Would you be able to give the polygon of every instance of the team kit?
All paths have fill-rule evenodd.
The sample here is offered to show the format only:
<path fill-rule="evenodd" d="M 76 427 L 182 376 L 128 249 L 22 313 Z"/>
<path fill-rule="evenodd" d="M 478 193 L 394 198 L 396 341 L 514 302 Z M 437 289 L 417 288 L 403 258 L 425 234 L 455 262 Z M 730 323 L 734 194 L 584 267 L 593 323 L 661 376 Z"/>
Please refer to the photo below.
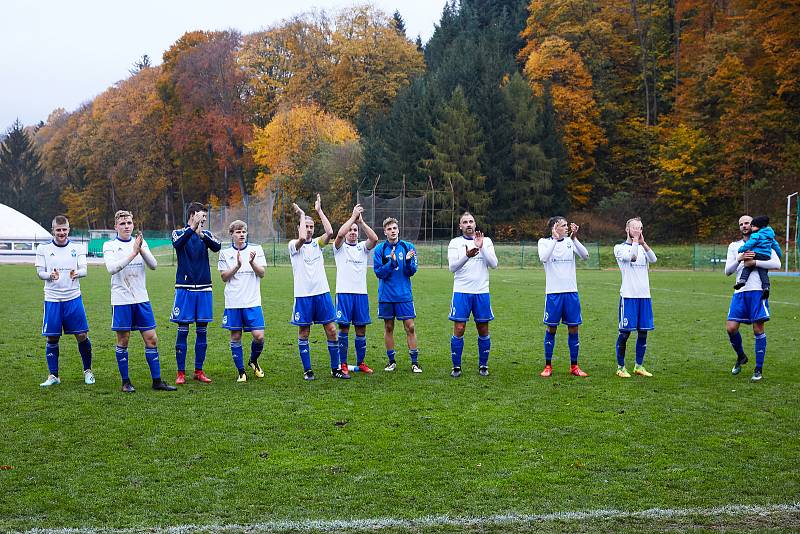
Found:
<path fill-rule="evenodd" d="M 174 302 L 169 320 L 177 324 L 175 351 L 177 370 L 174 387 L 162 379 L 156 323 L 146 287 L 146 269 L 156 270 L 157 262 L 140 232 L 135 235 L 133 215 L 126 210 L 115 213 L 116 237 L 103 245 L 103 258 L 111 279 L 112 329 L 116 336 L 115 353 L 124 393 L 136 392 L 128 373 L 128 347 L 131 331 L 140 332 L 154 391 L 174 391 L 187 380 L 186 362 L 191 324 L 195 330 L 193 381 L 212 383 L 203 369 L 207 350 L 207 327 L 213 321 L 210 252 L 218 253 L 218 272 L 224 283 L 225 308 L 220 326 L 230 332 L 230 351 L 239 382 L 265 377 L 258 360 L 263 351 L 265 323 L 261 303 L 260 283 L 267 265 L 263 248 L 247 241 L 247 224 L 239 219 L 229 224 L 230 246 L 226 247 L 204 227 L 207 217 L 204 204 L 190 203 L 185 227 L 171 234 L 177 260 Z M 287 243 L 293 274 L 294 304 L 290 322 L 298 328 L 297 345 L 305 380 L 314 380 L 309 339 L 312 324 L 322 325 L 326 336 L 332 378 L 349 380 L 354 372 L 374 373 L 366 363 L 366 327 L 372 323 L 367 285 L 370 255 L 378 282 L 378 318 L 383 320 L 387 373 L 398 369 L 394 336 L 395 322 L 402 322 L 412 373 L 423 373 L 414 321 L 416 317 L 411 280 L 419 268 L 415 245 L 401 239 L 397 220 L 391 217 L 383 220 L 383 242 L 363 218 L 364 207 L 356 204 L 349 219 L 335 233 L 317 194 L 314 209 L 325 231 L 315 238 L 315 220 L 294 203 L 293 208 L 298 217 L 297 238 Z M 86 246 L 69 240 L 69 221 L 61 214 L 52 220 L 53 240 L 37 247 L 35 264 L 39 278 L 44 281 L 44 308 L 42 326 L 48 375 L 41 387 L 59 385 L 59 341 L 63 334 L 75 335 L 84 370 L 84 383 L 95 384 L 89 328 L 82 300 L 79 279 L 87 274 Z M 729 244 L 725 275 L 737 274 L 726 325 L 736 361 L 731 372 L 736 376 L 748 361 L 739 329 L 740 324 L 752 324 L 755 340 L 755 366 L 751 381 L 761 381 L 766 348 L 765 322 L 770 319 L 768 270 L 780 268 L 780 247 L 757 234 L 769 235 L 768 218 L 743 216 L 738 220 L 742 239 Z M 454 279 L 449 318 L 454 327 L 450 342 L 453 379 L 461 376 L 466 324 L 472 319 L 477 331 L 478 375 L 488 377 L 491 346 L 489 326 L 494 319 L 489 288 L 489 271 L 499 266 L 492 240 L 477 229 L 475 217 L 467 211 L 459 219 L 460 234 L 448 245 L 448 263 Z M 538 241 L 538 254 L 545 270 L 544 343 L 544 367 L 539 376 L 550 377 L 558 326 L 566 326 L 571 376 L 588 377 L 579 365 L 581 308 L 576 279 L 576 260 L 590 257 L 578 236 L 580 227 L 557 215 L 548 221 L 547 236 Z M 634 376 L 652 377 L 644 365 L 648 332 L 655 328 L 649 281 L 649 266 L 658 259 L 644 238 L 642 220 L 633 217 L 625 225 L 626 240 L 613 248 L 621 274 L 616 377 L 631 378 L 625 362 L 627 341 L 636 332 Z M 335 305 L 325 272 L 323 251 L 331 242 L 336 266 Z M 352 325 L 355 359 L 348 358 Z M 245 333 L 250 339 L 249 357 L 245 365 Z M 748 276 L 755 269 L 760 276 Z"/>

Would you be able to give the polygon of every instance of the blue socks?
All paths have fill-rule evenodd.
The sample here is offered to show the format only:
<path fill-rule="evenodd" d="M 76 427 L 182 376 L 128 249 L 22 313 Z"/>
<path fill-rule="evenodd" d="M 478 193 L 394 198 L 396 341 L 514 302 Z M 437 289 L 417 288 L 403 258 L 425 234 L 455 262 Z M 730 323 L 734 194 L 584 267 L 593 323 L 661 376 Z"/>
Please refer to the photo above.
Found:
<path fill-rule="evenodd" d="M 230 347 L 234 364 L 238 372 L 241 373 L 244 371 L 243 353 L 243 348 L 241 340 L 236 342 L 232 341 L 230 343 Z"/>
<path fill-rule="evenodd" d="M 544 352 L 546 364 L 549 365 L 551 364 L 552 357 L 554 349 L 555 339 L 555 333 L 550 333 L 549 329 L 546 329 L 544 339 Z"/>
<path fill-rule="evenodd" d="M 337 369 L 339 366 L 340 357 L 339 350 L 339 342 L 336 340 L 328 340 L 327 343 L 330 359 L 331 369 Z"/>
<path fill-rule="evenodd" d="M 624 367 L 625 363 L 626 345 L 628 339 L 631 333 L 627 331 L 620 331 L 616 344 L 616 353 L 617 365 L 620 367 Z"/>
<path fill-rule="evenodd" d="M 145 355 L 148 366 L 150 370 L 151 378 L 154 380 L 158 380 L 161 378 L 159 353 L 157 347 L 145 347 Z"/>
<path fill-rule="evenodd" d="M 411 361 L 412 364 L 418 363 L 418 349 L 409 349 L 409 354 Z"/>
<path fill-rule="evenodd" d="M 202 370 L 205 358 L 206 358 L 207 344 L 207 323 L 198 323 L 196 327 L 195 354 L 195 370 Z"/>
<path fill-rule="evenodd" d="M 579 340 L 579 333 L 568 333 L 568 344 L 570 355 L 570 359 L 571 365 L 577 365 L 578 361 L 580 343 Z"/>
<path fill-rule="evenodd" d="M 176 354 L 177 370 L 181 372 L 185 372 L 185 364 L 187 348 L 187 342 L 189 330 L 188 324 L 178 324 L 177 333 L 175 346 Z"/>
<path fill-rule="evenodd" d="M 366 340 L 366 336 L 360 336 L 356 335 L 355 340 L 355 350 L 357 358 L 357 364 L 359 365 L 363 363 L 365 358 L 367 345 Z"/>
<path fill-rule="evenodd" d="M 489 335 L 485 336 L 478 336 L 479 367 L 487 366 L 491 347 L 491 340 Z"/>
<path fill-rule="evenodd" d="M 636 343 L 636 353 L 635 360 L 637 366 L 642 366 L 647 346 L 647 331 L 638 331 L 638 335 Z"/>
<path fill-rule="evenodd" d="M 258 342 L 254 340 L 251 343 L 251 350 L 250 361 L 256 362 L 260 356 L 262 352 L 264 347 L 264 341 Z"/>
<path fill-rule="evenodd" d="M 461 367 L 461 363 L 464 344 L 464 338 L 453 335 L 451 338 L 450 346 L 451 348 L 451 358 L 453 367 Z"/>
<path fill-rule="evenodd" d="M 46 360 L 49 372 L 48 373 L 58 377 L 59 343 L 51 343 L 47 342 L 46 345 Z"/>
<path fill-rule="evenodd" d="M 731 345 L 738 357 L 742 358 L 745 354 L 743 348 L 742 336 L 738 330 L 733 333 L 728 333 L 729 339 Z"/>
<path fill-rule="evenodd" d="M 120 375 L 123 382 L 129 381 L 128 364 L 128 352 L 127 347 L 122 347 L 117 345 L 115 349 L 115 354 L 117 362 Z"/>
<path fill-rule="evenodd" d="M 339 356 L 339 362 L 343 365 L 347 363 L 348 348 L 349 342 L 349 336 L 347 333 L 339 332 L 338 344 Z"/>
<path fill-rule="evenodd" d="M 91 343 L 88 337 L 83 341 L 78 343 L 78 347 L 79 351 L 83 364 L 84 370 L 91 369 L 92 359 L 92 348 Z"/>
<path fill-rule="evenodd" d="M 755 369 L 761 371 L 763 365 L 765 357 L 767 342 L 767 338 L 766 333 L 762 333 L 755 336 L 755 356 L 756 358 Z"/>
<path fill-rule="evenodd" d="M 396 350 L 392 349 L 387 349 L 389 350 L 386 350 L 387 357 L 390 362 L 394 362 L 396 358 Z"/>
<path fill-rule="evenodd" d="M 311 370 L 311 366 L 310 351 L 309 342 L 307 338 L 298 338 L 298 347 L 300 356 L 304 370 L 305 371 Z"/>

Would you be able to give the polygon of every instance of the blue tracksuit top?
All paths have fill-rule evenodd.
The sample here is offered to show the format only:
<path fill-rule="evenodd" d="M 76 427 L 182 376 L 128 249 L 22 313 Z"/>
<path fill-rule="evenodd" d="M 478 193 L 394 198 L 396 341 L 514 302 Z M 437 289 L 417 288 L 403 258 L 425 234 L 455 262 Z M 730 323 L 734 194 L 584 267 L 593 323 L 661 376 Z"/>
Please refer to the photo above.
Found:
<path fill-rule="evenodd" d="M 172 232 L 172 244 L 175 249 L 177 258 L 177 266 L 175 287 L 190 290 L 203 290 L 211 287 L 211 279 L 208 249 L 218 253 L 221 248 L 221 243 L 213 237 L 211 233 L 205 230 L 198 234 L 193 231 L 190 226 Z"/>
<path fill-rule="evenodd" d="M 771 250 L 775 250 L 778 257 L 782 257 L 782 252 L 780 247 L 776 240 L 774 231 L 769 225 L 751 234 L 749 238 L 738 250 L 739 253 L 750 251 L 768 256 L 771 256 Z"/>
<path fill-rule="evenodd" d="M 417 271 L 418 259 L 415 254 L 409 261 L 405 259 L 406 253 L 416 248 L 410 242 L 399 240 L 394 246 L 386 240 L 375 247 L 373 261 L 374 271 L 379 280 L 378 297 L 378 302 L 413 302 L 411 278 Z M 396 259 L 392 262 L 391 255 L 394 247 Z"/>

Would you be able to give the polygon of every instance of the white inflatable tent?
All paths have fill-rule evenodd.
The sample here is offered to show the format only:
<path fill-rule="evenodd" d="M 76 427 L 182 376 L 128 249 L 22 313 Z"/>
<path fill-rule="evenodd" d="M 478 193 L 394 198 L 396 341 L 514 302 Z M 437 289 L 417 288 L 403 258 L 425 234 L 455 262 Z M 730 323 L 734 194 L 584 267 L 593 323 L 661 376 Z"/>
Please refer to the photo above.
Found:
<path fill-rule="evenodd" d="M 30 218 L 16 210 L 4 204 L 0 204 L 0 255 L 7 256 L 34 256 L 37 244 L 51 241 L 52 235 L 47 230 Z"/>

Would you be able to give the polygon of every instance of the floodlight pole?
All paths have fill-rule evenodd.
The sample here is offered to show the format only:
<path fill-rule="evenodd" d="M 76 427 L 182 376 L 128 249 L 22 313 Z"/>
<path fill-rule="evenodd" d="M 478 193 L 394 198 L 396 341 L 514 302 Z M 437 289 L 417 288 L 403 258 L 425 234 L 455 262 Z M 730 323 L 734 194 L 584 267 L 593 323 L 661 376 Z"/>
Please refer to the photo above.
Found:
<path fill-rule="evenodd" d="M 789 250 L 790 226 L 791 202 L 792 197 L 796 196 L 800 192 L 795 192 L 787 196 L 787 201 L 786 224 L 786 254 L 785 269 L 785 273 L 788 273 L 789 267 L 790 254 Z M 797 248 L 797 242 L 796 245 Z"/>

